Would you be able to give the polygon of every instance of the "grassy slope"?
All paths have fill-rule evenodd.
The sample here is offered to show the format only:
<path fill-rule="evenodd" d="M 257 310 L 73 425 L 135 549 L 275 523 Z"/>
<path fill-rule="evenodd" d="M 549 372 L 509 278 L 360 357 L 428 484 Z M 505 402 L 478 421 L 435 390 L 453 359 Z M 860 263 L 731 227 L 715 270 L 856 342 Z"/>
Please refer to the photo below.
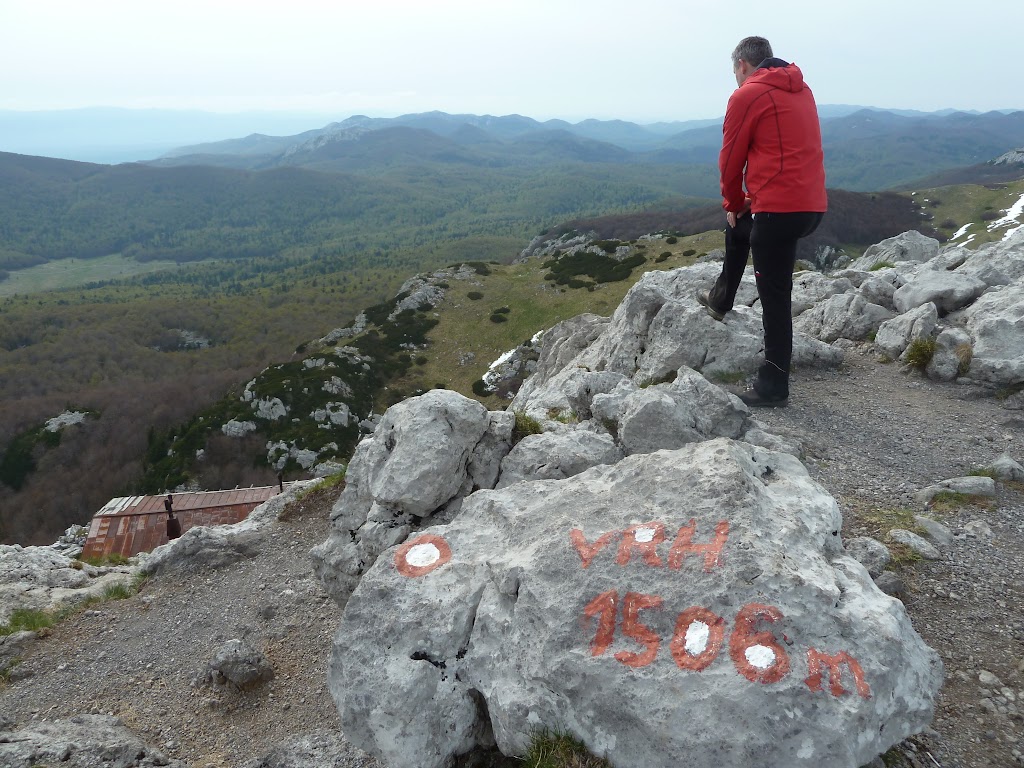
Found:
<path fill-rule="evenodd" d="M 1001 219 L 1007 209 L 1017 202 L 1024 193 L 1024 179 L 1014 182 L 989 186 L 973 185 L 959 185 L 920 190 L 913 195 L 921 205 L 922 211 L 934 216 L 933 223 L 948 237 L 952 236 L 963 224 L 971 224 L 965 235 L 957 239 L 956 243 L 964 243 L 970 235 L 975 235 L 968 246 L 973 248 L 988 242 L 1001 240 L 1008 227 L 1001 227 L 990 233 L 987 226 L 992 222 L 981 220 L 982 213 L 995 214 Z M 948 220 L 956 226 L 941 226 Z"/>
<path fill-rule="evenodd" d="M 635 269 L 629 279 L 598 285 L 593 292 L 586 289 L 553 289 L 544 280 L 543 260 L 535 258 L 524 263 L 505 266 L 491 265 L 491 274 L 477 277 L 471 282 L 454 282 L 444 301 L 436 309 L 440 323 L 427 335 L 432 345 L 426 353 L 429 362 L 413 369 L 405 379 L 394 383 L 404 391 L 435 388 L 439 384 L 474 398 L 471 387 L 500 355 L 530 338 L 538 331 L 581 313 L 611 315 L 629 289 L 647 271 L 672 269 L 692 263 L 701 254 L 724 246 L 724 234 L 720 231 L 680 238 L 671 246 L 661 239 L 648 242 L 645 252 L 649 261 Z M 491 311 L 506 306 L 510 308 L 507 323 L 490 322 Z M 504 407 L 498 397 L 478 398 L 492 408 Z M 471 290 L 483 293 L 483 299 L 471 300 L 466 296 Z M 672 256 L 657 264 L 655 260 L 662 252 L 671 252 Z M 475 359 L 462 366 L 459 361 L 469 352 Z M 681 255 L 692 248 L 697 253 L 689 257 Z"/>

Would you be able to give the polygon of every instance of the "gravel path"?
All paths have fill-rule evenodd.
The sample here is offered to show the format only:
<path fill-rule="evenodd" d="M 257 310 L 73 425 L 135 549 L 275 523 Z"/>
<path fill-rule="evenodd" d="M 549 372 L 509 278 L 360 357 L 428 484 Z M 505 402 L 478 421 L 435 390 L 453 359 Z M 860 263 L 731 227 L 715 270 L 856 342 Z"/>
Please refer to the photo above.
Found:
<path fill-rule="evenodd" d="M 0 685 L 0 711 L 22 722 L 34 717 L 52 719 L 88 712 L 117 714 L 146 741 L 197 768 L 236 768 L 268 754 L 274 746 L 298 734 L 341 729 L 325 683 L 326 660 L 340 612 L 310 572 L 308 549 L 324 540 L 336 490 L 309 494 L 291 519 L 272 524 L 255 557 L 218 570 L 154 579 L 135 598 L 103 604 L 54 628 L 50 636 L 33 645 L 7 685 Z M 790 408 L 755 414 L 773 431 L 800 440 L 812 475 L 838 499 L 845 517 L 844 536 L 880 535 L 880 521 L 894 509 L 912 507 L 912 493 L 927 485 L 988 465 L 1004 451 L 1024 462 L 1024 416 L 966 386 L 934 384 L 879 362 L 867 348 L 848 351 L 848 363 L 838 371 L 800 371 L 794 378 Z M 992 509 L 968 506 L 939 516 L 956 536 L 939 561 L 908 564 L 899 571 L 908 589 L 904 598 L 916 628 L 944 658 L 947 677 L 933 731 L 903 742 L 899 761 L 903 766 L 954 768 L 1004 767 L 1023 764 L 1024 740 L 1024 550 L 1024 488 L 1001 483 Z M 241 693 L 192 684 L 221 643 L 235 637 L 247 639 L 269 657 L 277 676 L 257 692 Z M 333 768 L 379 768 L 379 764 L 348 745 Z M 964 526 L 980 520 L 992 530 L 974 529 L 966 534 Z"/>
<path fill-rule="evenodd" d="M 869 347 L 848 350 L 846 364 L 836 372 L 800 371 L 794 378 L 789 408 L 755 414 L 775 432 L 800 439 L 811 474 L 836 497 L 844 514 L 844 537 L 880 534 L 880 522 L 900 508 L 922 512 L 911 499 L 915 490 L 987 466 L 1003 452 L 1024 463 L 1024 412 L 1003 409 L 999 401 L 969 386 L 937 384 L 900 370 L 898 365 L 880 363 Z M 951 528 L 955 537 L 937 562 L 919 561 L 899 569 L 907 588 L 904 599 L 916 630 L 942 655 L 947 674 L 932 732 L 907 741 L 900 747 L 905 765 L 950 768 L 1007 768 L 1024 762 L 1024 635 L 1024 486 L 1001 483 L 991 509 L 971 505 L 945 512 L 925 512 Z M 965 532 L 966 524 L 984 522 L 979 536 Z"/>

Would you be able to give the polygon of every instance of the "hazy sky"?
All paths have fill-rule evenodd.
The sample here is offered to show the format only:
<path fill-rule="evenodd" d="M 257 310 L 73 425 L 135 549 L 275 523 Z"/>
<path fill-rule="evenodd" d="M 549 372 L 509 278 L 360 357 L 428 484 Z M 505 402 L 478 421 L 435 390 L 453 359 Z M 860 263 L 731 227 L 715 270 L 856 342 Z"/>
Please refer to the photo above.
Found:
<path fill-rule="evenodd" d="M 753 33 L 769 37 L 777 55 L 800 64 L 820 103 L 934 110 L 949 107 L 968 109 L 1024 108 L 1019 71 L 1019 20 L 1012 0 L 903 0 L 730 2 L 679 0 L 331 0 L 0 0 L 0 109 L 33 110 L 104 106 L 214 110 L 289 110 L 346 116 L 359 113 L 387 116 L 431 110 L 485 114 L 522 114 L 541 119 L 622 118 L 639 122 L 717 117 L 734 86 L 728 55 L 739 38 Z"/>

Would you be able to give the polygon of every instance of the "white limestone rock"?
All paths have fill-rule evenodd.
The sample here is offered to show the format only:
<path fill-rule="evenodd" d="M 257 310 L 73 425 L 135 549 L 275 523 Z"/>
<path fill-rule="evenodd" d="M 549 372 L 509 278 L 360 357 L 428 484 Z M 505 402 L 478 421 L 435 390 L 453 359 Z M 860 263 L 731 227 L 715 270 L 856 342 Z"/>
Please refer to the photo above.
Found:
<path fill-rule="evenodd" d="M 226 436 L 234 438 L 240 438 L 252 432 L 256 431 L 257 425 L 251 421 L 240 421 L 233 419 L 221 426 L 222 433 Z"/>
<path fill-rule="evenodd" d="M 160 765 L 169 768 L 189 768 L 185 762 L 167 757 L 159 750 L 145 743 L 116 716 L 98 715 L 78 715 L 65 720 L 42 720 L 29 722 L 17 730 L 10 726 L 4 726 L 0 717 L 0 764 L 7 768 L 33 768 L 37 766 L 59 765 L 63 768 L 96 768 L 100 766 L 113 766 L 117 768 L 153 768 Z"/>
<path fill-rule="evenodd" d="M 941 381 L 952 381 L 968 371 L 973 354 L 972 340 L 969 334 L 961 328 L 953 327 L 942 330 L 936 338 L 936 349 L 925 371 L 928 378 Z"/>
<path fill-rule="evenodd" d="M 621 386 L 609 395 L 600 395 L 594 398 L 594 416 L 600 420 L 613 425 L 618 441 L 627 455 L 678 448 L 688 443 L 719 436 L 739 438 L 746 429 L 749 410 L 736 396 L 709 382 L 701 375 L 689 368 L 680 368 L 673 382 L 641 388 L 628 384 Z"/>
<path fill-rule="evenodd" d="M 990 466 L 999 479 L 1017 482 L 1024 481 L 1024 467 L 1006 453 L 1002 453 Z"/>
<path fill-rule="evenodd" d="M 792 309 L 792 315 L 795 317 L 805 312 L 829 297 L 850 292 L 855 288 L 854 283 L 847 278 L 826 276 L 819 272 L 811 271 L 802 271 L 793 274 Z"/>
<path fill-rule="evenodd" d="M 866 339 L 884 322 L 893 318 L 894 313 L 879 305 L 870 303 L 861 296 L 853 293 L 845 293 L 832 296 L 815 305 L 794 320 L 794 329 L 827 343 L 831 343 L 841 338 L 858 341 Z"/>
<path fill-rule="evenodd" d="M 579 429 L 562 432 L 528 435 L 515 445 L 501 463 L 501 471 L 495 488 L 502 488 L 527 480 L 552 479 L 562 479 L 576 475 L 594 466 L 615 463 L 623 458 L 623 452 L 609 435 L 599 434 Z"/>
<path fill-rule="evenodd" d="M 893 298 L 897 287 L 891 281 L 872 274 L 861 282 L 857 290 L 860 295 L 867 301 L 890 310 L 895 310 Z"/>
<path fill-rule="evenodd" d="M 404 540 L 415 524 L 477 488 L 496 482 L 499 463 L 510 447 L 514 414 L 494 417 L 479 403 L 449 390 L 435 390 L 391 406 L 381 419 L 372 437 L 364 438 L 357 446 L 346 472 L 346 486 L 332 510 L 330 538 L 312 550 L 314 569 L 341 605 L 382 551 Z"/>
<path fill-rule="evenodd" d="M 910 531 L 903 529 L 892 529 L 888 535 L 889 540 L 899 544 L 903 544 L 925 559 L 930 560 L 936 560 L 941 559 L 941 554 L 937 548 L 920 536 Z"/>
<path fill-rule="evenodd" d="M 984 244 L 971 253 L 961 266 L 956 269 L 958 273 L 972 276 L 983 281 L 989 286 L 1007 285 L 1024 277 L 1024 228 L 1011 235 L 1008 239 Z"/>
<path fill-rule="evenodd" d="M 893 359 L 899 358 L 908 347 L 913 340 L 930 338 L 938 322 L 938 313 L 934 304 L 929 303 L 880 324 L 875 337 L 875 344 L 887 355 Z"/>
<path fill-rule="evenodd" d="M 538 726 L 568 732 L 618 768 L 809 767 L 857 768 L 930 722 L 942 677 L 942 662 L 915 632 L 901 603 L 878 591 L 864 567 L 842 551 L 839 508 L 794 458 L 723 438 L 598 466 L 568 479 L 525 482 L 468 496 L 452 523 L 429 528 L 379 557 L 346 603 L 329 664 L 329 685 L 349 740 L 393 768 L 444 768 L 457 756 L 494 741 L 505 755 L 522 755 Z"/>
<path fill-rule="evenodd" d="M 953 534 L 949 527 L 934 519 L 923 515 L 915 515 L 914 518 L 916 524 L 924 531 L 923 536 L 929 541 L 937 547 L 943 548 L 949 546 L 953 540 Z"/>
<path fill-rule="evenodd" d="M 257 417 L 264 419 L 274 421 L 288 415 L 288 409 L 280 399 L 275 397 L 257 400 L 252 403 L 253 409 Z"/>
<path fill-rule="evenodd" d="M 54 611 L 100 597 L 108 587 L 131 585 L 133 574 L 132 566 L 92 566 L 73 559 L 49 547 L 38 546 L 0 545 L 0 625 L 8 623 L 13 611 L 19 609 L 42 611 Z"/>
<path fill-rule="evenodd" d="M 914 279 L 896 290 L 893 299 L 896 310 L 902 314 L 929 302 L 934 304 L 940 314 L 944 315 L 967 306 L 980 296 L 988 287 L 983 281 L 970 275 L 944 271 L 921 270 Z"/>
<path fill-rule="evenodd" d="M 870 576 L 875 580 L 881 575 L 892 559 L 891 553 L 884 544 L 870 537 L 856 537 L 845 542 L 846 551 L 866 568 Z"/>
<path fill-rule="evenodd" d="M 893 264 L 904 262 L 924 263 L 938 255 L 940 246 L 938 240 L 926 236 L 914 230 L 913 229 L 869 247 L 861 258 L 855 260 L 849 265 L 849 269 L 862 270 L 869 270 L 880 262 Z"/>
<path fill-rule="evenodd" d="M 581 371 L 597 374 L 616 374 L 639 383 L 664 381 L 683 366 L 713 377 L 719 374 L 752 373 L 763 361 L 763 331 L 758 310 L 738 305 L 721 323 L 712 319 L 694 297 L 695 291 L 716 278 L 720 269 L 715 264 L 701 264 L 679 269 L 646 273 L 630 290 L 609 321 L 587 321 L 585 335 L 573 335 L 574 343 L 567 349 L 563 340 L 557 356 L 548 352 L 550 331 L 544 338 L 537 374 L 526 382 L 509 407 L 542 419 L 548 409 L 566 400 L 566 391 L 576 386 L 566 382 Z M 842 362 L 842 351 L 799 333 L 794 335 L 793 366 L 836 366 Z M 611 379 L 604 380 L 599 387 L 605 394 L 615 389 Z M 594 391 L 593 381 L 587 386 Z"/>
<path fill-rule="evenodd" d="M 917 504 L 928 505 L 936 495 L 943 492 L 990 497 L 995 496 L 996 490 L 995 483 L 992 478 L 983 476 L 964 476 L 940 481 L 917 492 L 914 497 Z"/>
<path fill-rule="evenodd" d="M 961 318 L 974 340 L 972 361 L 967 377 L 998 386 L 1011 386 L 1024 382 L 1024 277 L 1013 283 L 988 292 L 962 313 Z"/>

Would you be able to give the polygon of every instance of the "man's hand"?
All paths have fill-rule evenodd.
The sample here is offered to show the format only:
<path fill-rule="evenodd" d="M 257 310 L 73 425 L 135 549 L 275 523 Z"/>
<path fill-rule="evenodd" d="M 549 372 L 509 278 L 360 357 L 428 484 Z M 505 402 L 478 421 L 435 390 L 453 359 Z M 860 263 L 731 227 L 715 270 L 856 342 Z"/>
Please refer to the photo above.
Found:
<path fill-rule="evenodd" d="M 749 213 L 751 205 L 750 199 L 749 198 L 745 200 L 745 204 L 743 209 L 737 213 L 731 211 L 727 212 L 727 222 L 730 228 L 735 228 L 738 219 Z"/>

